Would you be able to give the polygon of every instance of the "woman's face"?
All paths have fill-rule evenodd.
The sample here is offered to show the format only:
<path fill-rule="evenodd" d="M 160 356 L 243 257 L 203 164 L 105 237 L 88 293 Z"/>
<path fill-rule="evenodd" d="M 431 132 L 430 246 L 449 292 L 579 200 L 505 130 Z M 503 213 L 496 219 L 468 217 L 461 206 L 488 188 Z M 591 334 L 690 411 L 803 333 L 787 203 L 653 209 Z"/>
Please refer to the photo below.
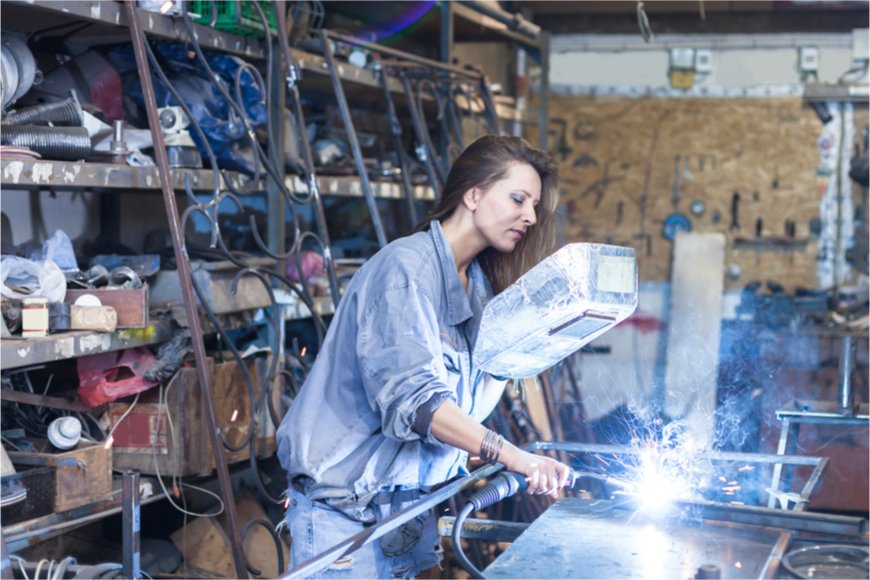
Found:
<path fill-rule="evenodd" d="M 510 166 L 505 177 L 495 183 L 486 191 L 477 191 L 477 203 L 473 213 L 474 223 L 485 242 L 486 247 L 491 246 L 502 252 L 512 252 L 530 227 L 536 223 L 535 207 L 540 200 L 542 187 L 540 177 L 535 169 L 526 163 L 514 162 Z"/>

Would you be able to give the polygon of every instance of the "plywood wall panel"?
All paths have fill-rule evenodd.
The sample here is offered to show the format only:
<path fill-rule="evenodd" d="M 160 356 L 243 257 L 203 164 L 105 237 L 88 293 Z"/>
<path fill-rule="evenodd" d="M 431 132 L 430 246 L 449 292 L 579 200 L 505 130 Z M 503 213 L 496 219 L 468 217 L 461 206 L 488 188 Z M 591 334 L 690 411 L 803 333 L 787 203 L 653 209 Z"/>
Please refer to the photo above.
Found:
<path fill-rule="evenodd" d="M 560 160 L 566 241 L 595 241 L 632 246 L 638 251 L 641 281 L 669 281 L 672 244 L 661 233 L 667 215 L 681 212 L 691 220 L 693 232 L 721 232 L 727 236 L 726 264 L 740 269 L 739 278 L 726 280 L 726 287 L 738 288 L 753 280 L 774 280 L 790 290 L 797 286 L 815 287 L 816 244 L 810 233 L 810 220 L 818 215 L 819 192 L 815 174 L 818 161 L 817 141 L 822 126 L 815 113 L 798 99 L 687 99 L 550 96 L 550 148 Z M 761 220 L 762 238 L 785 237 L 785 220 L 795 221 L 795 238 L 808 242 L 796 249 L 739 248 L 736 238 L 755 238 L 757 220 Z M 734 192 L 740 195 L 736 227 L 732 227 L 731 205 Z M 679 202 L 674 200 L 676 156 L 679 156 Z M 858 128 L 866 127 L 866 109 L 858 109 L 855 116 Z M 689 206 L 697 199 L 705 206 L 701 216 L 693 215 Z M 536 143 L 537 134 L 527 136 Z"/>

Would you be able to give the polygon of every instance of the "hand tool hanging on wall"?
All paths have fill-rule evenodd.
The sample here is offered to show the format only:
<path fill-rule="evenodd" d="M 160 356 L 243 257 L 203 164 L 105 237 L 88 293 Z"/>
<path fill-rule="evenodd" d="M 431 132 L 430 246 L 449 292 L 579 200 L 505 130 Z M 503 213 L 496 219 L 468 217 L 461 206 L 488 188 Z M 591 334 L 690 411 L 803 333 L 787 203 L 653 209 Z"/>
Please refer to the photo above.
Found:
<path fill-rule="evenodd" d="M 133 0 L 126 0 L 125 8 L 145 102 L 147 115 L 154 145 L 154 152 L 158 167 L 158 172 L 183 296 L 187 320 L 189 324 L 201 391 L 206 402 L 206 412 L 221 492 L 224 499 L 227 525 L 237 578 L 247 577 L 245 556 L 243 552 L 232 487 L 224 454 L 220 428 L 214 412 L 214 404 L 207 358 L 197 308 L 197 304 L 191 282 L 190 266 L 184 244 L 168 158 L 163 140 L 149 63 L 145 53 L 145 38 Z"/>
<path fill-rule="evenodd" d="M 678 206 L 681 199 L 681 187 L 680 183 L 681 175 L 681 168 L 680 170 L 681 159 L 681 155 L 676 155 L 674 159 L 674 176 L 672 194 L 672 204 L 675 208 Z"/>
<path fill-rule="evenodd" d="M 351 116 L 349 107 L 332 53 L 328 33 L 322 29 L 319 34 L 322 48 L 331 80 L 354 159 L 365 199 L 370 212 L 375 233 L 380 247 L 384 247 L 387 243 L 386 237 L 379 213 L 376 201 L 373 194 L 370 181 Z"/>
<path fill-rule="evenodd" d="M 739 209 L 740 196 L 739 192 L 735 191 L 732 195 L 731 208 L 731 222 L 729 228 L 730 231 L 740 230 L 739 217 L 738 213 Z"/>

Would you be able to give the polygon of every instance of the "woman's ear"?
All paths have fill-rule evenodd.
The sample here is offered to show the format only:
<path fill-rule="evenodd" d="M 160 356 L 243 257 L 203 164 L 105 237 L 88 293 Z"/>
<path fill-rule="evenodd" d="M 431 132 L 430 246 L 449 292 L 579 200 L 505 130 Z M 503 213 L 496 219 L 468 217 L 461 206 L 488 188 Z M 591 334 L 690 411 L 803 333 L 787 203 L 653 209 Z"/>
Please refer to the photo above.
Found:
<path fill-rule="evenodd" d="M 477 187 L 472 187 L 464 194 L 463 198 L 463 202 L 467 209 L 473 213 L 476 209 L 479 201 L 481 190 Z"/>

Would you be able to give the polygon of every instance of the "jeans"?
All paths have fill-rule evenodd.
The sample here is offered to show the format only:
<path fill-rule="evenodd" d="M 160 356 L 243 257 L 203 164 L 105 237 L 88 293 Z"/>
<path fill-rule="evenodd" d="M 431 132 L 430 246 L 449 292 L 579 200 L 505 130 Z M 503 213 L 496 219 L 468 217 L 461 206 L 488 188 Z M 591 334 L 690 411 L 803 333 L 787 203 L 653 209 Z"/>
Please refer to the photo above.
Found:
<path fill-rule="evenodd" d="M 424 525 L 422 538 L 408 553 L 392 558 L 385 556 L 378 541 L 376 540 L 341 558 L 313 576 L 319 578 L 340 578 L 353 579 L 376 578 L 410 578 L 440 563 L 443 554 L 438 535 L 435 515 L 431 513 Z M 353 520 L 322 502 L 313 502 L 302 493 L 291 487 L 288 491 L 289 504 L 285 518 L 291 535 L 290 568 L 298 566 L 348 538 L 361 532 L 367 527 L 363 524 Z M 413 502 L 407 502 L 399 507 L 403 509 Z"/>

